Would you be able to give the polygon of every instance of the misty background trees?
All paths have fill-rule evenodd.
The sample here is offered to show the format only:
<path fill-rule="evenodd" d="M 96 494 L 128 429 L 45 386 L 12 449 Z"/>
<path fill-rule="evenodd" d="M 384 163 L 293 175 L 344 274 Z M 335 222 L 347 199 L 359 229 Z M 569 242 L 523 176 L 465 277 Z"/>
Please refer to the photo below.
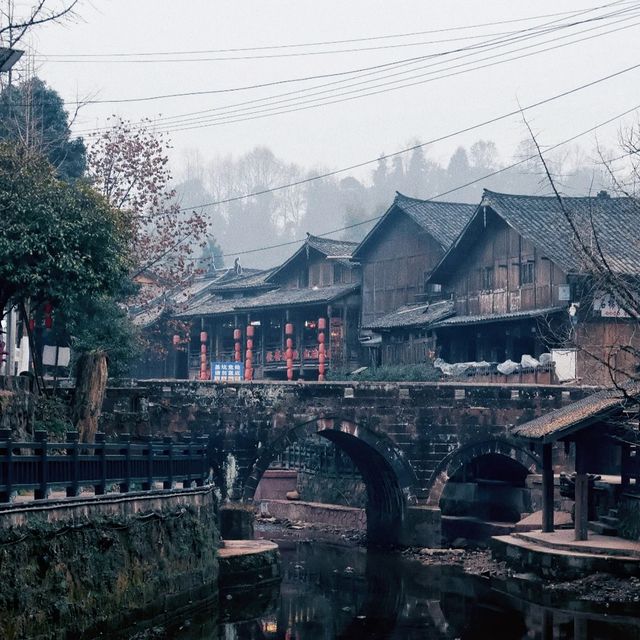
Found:
<path fill-rule="evenodd" d="M 306 233 L 317 234 L 339 229 L 332 237 L 358 241 L 363 238 L 374 222 L 390 205 L 397 191 L 409 196 L 424 199 L 441 196 L 443 200 L 478 203 L 483 189 L 533 195 L 550 194 L 550 188 L 531 139 L 525 139 L 510 155 L 502 156 L 492 140 L 479 140 L 467 148 L 460 145 L 448 158 L 436 158 L 414 141 L 409 144 L 416 147 L 409 153 L 386 158 L 384 152 L 372 169 L 357 177 L 346 173 L 303 183 L 291 188 L 243 199 L 234 198 L 307 179 L 330 171 L 333 167 L 304 167 L 277 157 L 270 148 L 259 147 L 238 156 L 218 156 L 208 161 L 195 151 L 186 153 L 181 161 L 174 162 L 177 179 L 176 196 L 182 207 L 189 208 L 212 202 L 229 201 L 202 209 L 207 228 L 207 237 L 215 239 L 214 250 L 207 248 L 203 264 L 232 264 L 235 256 L 240 255 L 242 265 L 253 267 L 269 267 L 284 261 L 293 249 L 286 243 L 304 238 Z M 558 186 L 567 195 L 592 195 L 611 182 L 597 158 L 576 146 L 553 153 L 548 161 Z M 262 251 L 253 250 L 275 244 L 285 245 Z M 490 175 L 518 162 L 517 166 L 494 175 Z"/>

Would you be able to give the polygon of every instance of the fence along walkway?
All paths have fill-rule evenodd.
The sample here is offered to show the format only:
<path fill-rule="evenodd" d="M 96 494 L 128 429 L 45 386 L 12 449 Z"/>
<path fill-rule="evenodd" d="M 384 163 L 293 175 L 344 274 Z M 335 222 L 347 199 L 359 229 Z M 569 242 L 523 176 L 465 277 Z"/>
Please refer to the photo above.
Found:
<path fill-rule="evenodd" d="M 79 443 L 78 432 L 66 432 L 66 442 L 48 442 L 46 431 L 35 431 L 33 442 L 12 441 L 10 430 L 0 430 L 0 503 L 10 503 L 17 490 L 34 490 L 34 499 L 46 499 L 51 488 L 66 488 L 66 494 L 70 497 L 78 495 L 82 487 L 93 486 L 96 495 L 103 495 L 109 486 L 118 485 L 121 492 L 131 491 L 133 482 L 139 485 L 141 490 L 151 490 L 155 482 L 162 482 L 165 489 L 169 489 L 181 482 L 184 487 L 202 486 L 209 475 L 208 440 L 207 436 L 183 436 L 179 442 L 167 437 L 157 441 L 149 438 L 142 442 L 133 442 L 125 434 L 119 442 L 106 441 L 104 433 L 97 433 L 95 443 Z"/>

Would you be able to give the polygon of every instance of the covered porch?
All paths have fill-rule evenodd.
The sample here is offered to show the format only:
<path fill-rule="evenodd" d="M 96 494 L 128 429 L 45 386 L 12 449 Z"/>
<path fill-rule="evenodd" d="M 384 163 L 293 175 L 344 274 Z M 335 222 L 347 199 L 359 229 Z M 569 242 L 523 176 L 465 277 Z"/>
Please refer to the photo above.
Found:
<path fill-rule="evenodd" d="M 321 289 L 288 289 L 272 291 L 255 297 L 228 301 L 233 309 L 219 314 L 203 315 L 193 320 L 189 348 L 190 378 L 221 380 L 240 379 L 324 379 L 329 370 L 337 371 L 357 365 L 358 357 L 357 327 L 358 315 L 356 285 L 326 287 Z"/>

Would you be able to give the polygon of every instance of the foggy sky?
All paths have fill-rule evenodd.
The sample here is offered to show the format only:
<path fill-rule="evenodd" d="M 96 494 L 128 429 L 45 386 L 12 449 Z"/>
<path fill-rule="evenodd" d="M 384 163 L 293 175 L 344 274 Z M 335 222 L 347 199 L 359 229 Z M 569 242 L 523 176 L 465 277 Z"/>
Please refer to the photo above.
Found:
<path fill-rule="evenodd" d="M 357 100 L 252 121 L 172 133 L 174 173 L 180 174 L 184 152 L 197 149 L 205 160 L 219 154 L 241 154 L 258 145 L 267 145 L 281 158 L 307 166 L 339 167 L 395 151 L 413 140 L 435 137 L 524 105 L 637 63 L 638 25 L 619 32 L 532 57 L 430 83 Z M 39 55 L 174 51 L 237 48 L 366 37 L 454 27 L 592 7 L 602 3 L 586 0 L 524 2 L 464 0 L 324 0 L 184 0 L 178 3 L 167 0 L 84 0 L 79 7 L 80 20 L 73 24 L 41 28 L 32 40 Z M 103 99 L 135 97 L 174 92 L 222 88 L 370 66 L 463 45 L 463 41 L 394 49 L 325 55 L 246 60 L 143 64 L 84 61 L 79 63 L 41 62 L 37 73 L 66 99 L 93 96 Z M 640 71 L 636 71 L 532 111 L 528 116 L 542 143 L 550 145 L 640 102 L 638 91 Z M 226 105 L 308 85 L 302 84 L 217 96 L 188 97 L 139 103 L 84 106 L 76 125 L 78 131 L 101 125 L 112 112 L 130 118 L 166 116 Z M 468 145 L 479 138 L 493 139 L 506 157 L 526 134 L 521 119 L 515 118 L 434 145 L 427 154 L 443 161 L 459 144 Z M 350 47 L 452 38 L 465 33 L 445 32 L 411 38 L 344 45 Z M 479 28 L 475 33 L 491 34 L 528 27 L 532 22 Z M 600 141 L 613 146 L 619 125 L 611 125 L 597 134 Z M 586 147 L 593 147 L 594 135 L 581 142 Z"/>

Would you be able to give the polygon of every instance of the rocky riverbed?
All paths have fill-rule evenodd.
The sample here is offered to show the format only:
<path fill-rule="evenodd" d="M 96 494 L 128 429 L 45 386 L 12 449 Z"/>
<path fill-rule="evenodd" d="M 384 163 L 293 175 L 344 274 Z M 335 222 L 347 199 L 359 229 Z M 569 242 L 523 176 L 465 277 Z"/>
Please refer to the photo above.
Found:
<path fill-rule="evenodd" d="M 532 574 L 519 574 L 510 569 L 505 562 L 494 560 L 488 548 L 447 548 L 441 549 L 419 548 L 406 548 L 396 550 L 402 557 L 426 565 L 448 565 L 461 567 L 467 574 L 493 580 L 497 582 L 512 579 L 530 584 L 541 593 L 548 592 L 555 599 L 573 599 L 605 606 L 609 603 L 624 604 L 640 603 L 640 577 L 622 578 L 603 573 L 599 573 L 575 580 L 560 582 L 546 581 Z M 304 541 L 313 541 L 318 540 L 351 546 L 366 546 L 366 533 L 356 530 L 347 530 L 320 524 L 284 521 L 273 518 L 264 518 L 256 520 L 256 536 L 264 538 L 284 539 Z M 464 540 L 464 545 L 468 547 L 468 543 Z"/>

